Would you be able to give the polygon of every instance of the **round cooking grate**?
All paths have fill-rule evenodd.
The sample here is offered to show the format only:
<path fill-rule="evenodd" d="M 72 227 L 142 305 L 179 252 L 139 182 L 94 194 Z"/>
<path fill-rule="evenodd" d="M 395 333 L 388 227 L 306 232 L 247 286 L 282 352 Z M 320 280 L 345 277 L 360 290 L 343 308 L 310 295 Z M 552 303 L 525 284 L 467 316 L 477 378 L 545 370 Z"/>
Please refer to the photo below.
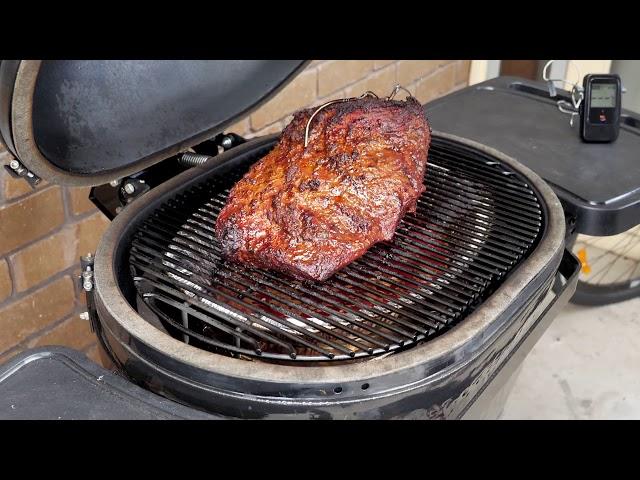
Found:
<path fill-rule="evenodd" d="M 404 217 L 392 243 L 376 245 L 359 259 L 323 283 L 302 282 L 278 273 L 248 268 L 223 261 L 214 234 L 215 221 L 233 184 L 244 174 L 249 165 L 223 178 L 213 174 L 209 180 L 166 201 L 144 221 L 132 239 L 130 261 L 138 294 L 172 335 L 195 346 L 223 354 L 277 361 L 344 361 L 382 355 L 417 344 L 455 325 L 498 287 L 508 274 L 527 256 L 539 238 L 543 225 L 543 214 L 537 196 L 520 175 L 484 153 L 445 139 L 434 138 L 430 149 L 424 193 L 419 200 L 417 211 Z"/>

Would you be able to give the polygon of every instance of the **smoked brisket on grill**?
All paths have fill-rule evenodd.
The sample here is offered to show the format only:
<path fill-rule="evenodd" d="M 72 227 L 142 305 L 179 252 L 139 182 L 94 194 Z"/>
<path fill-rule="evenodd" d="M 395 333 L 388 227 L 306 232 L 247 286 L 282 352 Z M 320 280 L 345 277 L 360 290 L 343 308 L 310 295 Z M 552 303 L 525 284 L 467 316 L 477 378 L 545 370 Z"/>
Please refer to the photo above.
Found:
<path fill-rule="evenodd" d="M 313 118 L 310 128 L 308 147 L 304 147 L 306 123 L 316 109 L 308 109 L 297 112 L 272 151 L 254 165 L 232 189 L 227 202 L 217 218 L 216 235 L 228 260 L 260 268 L 281 271 L 300 279 L 323 281 L 361 256 L 373 245 L 382 241 L 391 241 L 401 219 L 406 213 L 415 211 L 418 198 L 424 190 L 423 182 L 430 139 L 430 128 L 420 104 L 413 97 L 403 101 L 364 98 L 330 105 L 322 110 Z"/>

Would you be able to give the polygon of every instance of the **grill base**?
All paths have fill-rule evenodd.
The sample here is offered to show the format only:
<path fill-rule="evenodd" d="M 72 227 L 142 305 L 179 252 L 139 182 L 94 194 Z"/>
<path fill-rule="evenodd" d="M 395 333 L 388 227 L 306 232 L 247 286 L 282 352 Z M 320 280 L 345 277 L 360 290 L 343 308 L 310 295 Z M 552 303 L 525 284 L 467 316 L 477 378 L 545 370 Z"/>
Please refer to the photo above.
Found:
<path fill-rule="evenodd" d="M 498 419 L 522 361 L 551 322 L 558 310 L 567 304 L 575 288 L 576 275 L 570 288 L 550 289 L 555 278 L 556 287 L 566 280 L 561 273 L 551 279 L 530 295 L 530 301 L 513 312 L 501 331 L 496 332 L 487 348 L 479 352 L 460 368 L 453 365 L 436 375 L 421 366 L 417 369 L 425 376 L 418 382 L 409 381 L 403 374 L 377 377 L 354 385 L 343 382 L 312 386 L 315 393 L 324 392 L 332 399 L 308 398 L 309 384 L 291 385 L 291 391 L 270 391 L 272 387 L 266 382 L 261 384 L 262 389 L 270 394 L 256 395 L 238 391 L 239 383 L 226 384 L 227 389 L 219 387 L 225 382 L 220 382 L 216 387 L 194 383 L 192 378 L 177 376 L 129 352 L 120 351 L 119 358 L 128 357 L 125 371 L 131 381 L 179 403 L 207 412 L 234 418 L 251 419 L 432 419 Z M 117 338 L 110 337 L 107 344 L 121 346 Z M 375 388 L 376 394 L 367 395 L 368 391 Z M 549 305 L 553 305 L 555 311 L 548 313 Z M 576 274 L 579 268 L 577 262 L 574 266 Z M 347 394 L 360 398 L 346 398 Z M 339 400 L 345 394 L 344 401 Z"/>

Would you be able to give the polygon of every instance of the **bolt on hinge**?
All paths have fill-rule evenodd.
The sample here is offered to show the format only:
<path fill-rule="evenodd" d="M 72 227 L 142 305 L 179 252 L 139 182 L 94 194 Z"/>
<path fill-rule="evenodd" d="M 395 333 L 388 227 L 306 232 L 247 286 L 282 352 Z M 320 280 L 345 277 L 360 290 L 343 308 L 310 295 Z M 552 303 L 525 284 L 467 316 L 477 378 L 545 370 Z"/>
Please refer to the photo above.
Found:
<path fill-rule="evenodd" d="M 16 159 L 12 159 L 9 164 L 4 167 L 13 178 L 24 178 L 34 190 L 41 181 L 41 179 L 25 167 Z"/>
<path fill-rule="evenodd" d="M 82 272 L 82 286 L 85 291 L 89 291 L 93 290 L 93 272 L 89 270 Z"/>
<path fill-rule="evenodd" d="M 144 193 L 150 190 L 150 186 L 146 184 L 145 180 L 137 178 L 127 178 L 122 181 L 121 186 L 121 200 L 127 204 L 131 202 L 137 198 Z"/>
<path fill-rule="evenodd" d="M 221 140 L 221 146 L 226 150 L 231 149 L 229 148 L 233 147 L 234 141 L 233 137 L 229 135 L 225 135 Z"/>
<path fill-rule="evenodd" d="M 81 288 L 86 292 L 86 299 L 87 311 L 82 313 L 79 317 L 90 322 L 90 328 L 93 333 L 98 333 L 100 327 L 96 307 L 94 296 L 94 289 L 95 285 L 94 278 L 94 255 L 89 253 L 80 257 L 81 269 L 82 272 L 79 278 L 81 284 Z"/>
<path fill-rule="evenodd" d="M 87 292 L 92 291 L 94 286 L 94 274 L 93 267 L 94 263 L 94 259 L 93 254 L 89 253 L 81 257 L 81 270 L 82 272 L 79 278 L 81 283 L 81 287 Z"/>

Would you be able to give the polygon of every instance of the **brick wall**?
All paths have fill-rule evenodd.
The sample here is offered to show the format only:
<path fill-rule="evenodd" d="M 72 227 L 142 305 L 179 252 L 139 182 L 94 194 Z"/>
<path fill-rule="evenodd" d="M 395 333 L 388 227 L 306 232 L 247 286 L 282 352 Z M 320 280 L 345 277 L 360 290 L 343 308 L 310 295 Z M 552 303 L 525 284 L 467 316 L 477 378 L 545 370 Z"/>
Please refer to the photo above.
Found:
<path fill-rule="evenodd" d="M 63 344 L 82 351 L 97 360 L 96 339 L 90 331 L 88 322 L 79 318 L 79 314 L 84 311 L 84 294 L 77 286 L 76 278 L 79 273 L 79 255 L 94 251 L 109 221 L 88 202 L 88 188 L 63 188 L 43 182 L 35 191 L 22 179 L 13 179 L 3 167 L 0 173 L 0 364 L 24 349 L 42 345 Z M 3 149 L 0 152 L 0 165 L 9 164 L 10 154 Z"/>
<path fill-rule="evenodd" d="M 388 95 L 395 84 L 399 83 L 410 91 L 420 102 L 424 103 L 467 85 L 471 60 L 427 60 L 423 61 L 409 60 L 394 61 L 386 60 L 318 60 L 313 62 L 275 97 L 250 116 L 231 126 L 228 130 L 249 137 L 258 136 L 281 131 L 291 118 L 291 114 L 298 109 L 320 104 L 331 99 L 356 96 L 370 90 L 379 95 Z M 405 97 L 400 93 L 399 98 Z"/>
<path fill-rule="evenodd" d="M 1 167 L 0 176 L 0 365 L 20 351 L 36 346 L 57 344 L 64 345 L 83 351 L 99 362 L 95 338 L 90 331 L 88 322 L 80 319 L 79 314 L 84 311 L 84 293 L 78 288 L 79 256 L 94 251 L 109 222 L 88 201 L 88 188 L 63 188 L 43 182 L 34 192 L 24 180 L 15 180 Z M 400 83 L 423 103 L 465 86 L 468 79 L 470 61 L 461 60 L 397 61 L 328 61 L 313 62 L 273 99 L 252 114 L 227 130 L 252 137 L 280 131 L 290 119 L 290 114 L 300 108 L 317 105 L 329 99 L 356 96 L 368 90 L 386 96 L 396 83 Z M 11 155 L 0 147 L 0 165 L 8 165 Z"/>

